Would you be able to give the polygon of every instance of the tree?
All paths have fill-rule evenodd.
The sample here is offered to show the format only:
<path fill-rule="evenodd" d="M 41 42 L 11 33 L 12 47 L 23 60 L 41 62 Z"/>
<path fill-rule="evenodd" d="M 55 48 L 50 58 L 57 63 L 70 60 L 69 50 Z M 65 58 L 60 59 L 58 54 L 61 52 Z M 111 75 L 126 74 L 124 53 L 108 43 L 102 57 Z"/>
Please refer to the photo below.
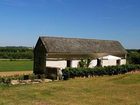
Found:
<path fill-rule="evenodd" d="M 131 52 L 128 54 L 128 60 L 127 58 L 128 63 L 133 64 L 140 64 L 140 53 L 135 51 Z"/>
<path fill-rule="evenodd" d="M 91 59 L 81 59 L 78 65 L 80 66 L 78 67 L 83 67 L 88 68 L 91 62 Z"/>

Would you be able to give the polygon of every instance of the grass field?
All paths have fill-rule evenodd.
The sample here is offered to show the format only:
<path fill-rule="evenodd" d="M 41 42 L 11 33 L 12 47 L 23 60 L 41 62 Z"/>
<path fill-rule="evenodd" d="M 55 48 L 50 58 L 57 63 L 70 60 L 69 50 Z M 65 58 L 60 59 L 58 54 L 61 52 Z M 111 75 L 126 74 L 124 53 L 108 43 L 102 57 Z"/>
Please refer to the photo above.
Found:
<path fill-rule="evenodd" d="M 95 77 L 93 78 L 79 78 L 73 79 L 66 81 L 58 81 L 47 83 L 35 84 L 29 85 L 25 85 L 9 86 L 11 87 L 5 86 L 1 86 L 0 89 L 0 105 L 140 105 L 140 73 L 136 73 L 138 74 L 129 74 L 114 76 Z"/>
<path fill-rule="evenodd" d="M 14 71 L 26 71 L 34 69 L 33 68 L 33 61 L 29 60 L 17 60 L 13 61 L 7 60 L 0 60 L 0 72 Z"/>

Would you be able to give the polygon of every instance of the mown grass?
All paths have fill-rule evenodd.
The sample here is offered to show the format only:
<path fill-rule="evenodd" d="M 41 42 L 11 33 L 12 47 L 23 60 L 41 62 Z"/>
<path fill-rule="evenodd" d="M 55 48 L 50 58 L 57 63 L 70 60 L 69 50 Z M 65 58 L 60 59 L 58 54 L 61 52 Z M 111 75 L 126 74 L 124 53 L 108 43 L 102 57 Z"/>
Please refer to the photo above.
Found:
<path fill-rule="evenodd" d="M 126 75 L 110 76 L 99 77 L 87 78 L 79 78 L 73 79 L 66 81 L 58 81 L 54 82 L 37 84 L 27 85 L 7 86 L 3 86 L 3 84 L 0 88 L 0 105 L 140 105 L 140 74 L 124 74 Z"/>
<path fill-rule="evenodd" d="M 7 60 L 0 60 L 0 72 L 14 71 L 26 71 L 34 69 L 33 68 L 33 61 L 29 60 L 17 60 L 13 61 Z"/>

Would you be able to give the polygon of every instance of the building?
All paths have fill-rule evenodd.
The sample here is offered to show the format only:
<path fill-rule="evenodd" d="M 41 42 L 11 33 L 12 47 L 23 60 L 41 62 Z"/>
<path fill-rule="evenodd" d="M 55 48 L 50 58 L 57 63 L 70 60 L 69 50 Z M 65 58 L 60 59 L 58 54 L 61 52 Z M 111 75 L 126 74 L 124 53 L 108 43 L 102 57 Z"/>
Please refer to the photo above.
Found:
<path fill-rule="evenodd" d="M 46 67 L 58 68 L 62 69 L 68 67 L 77 67 L 80 60 L 83 59 L 91 59 L 91 61 L 89 67 L 102 66 L 119 65 L 126 64 L 126 57 L 127 53 L 125 49 L 123 47 L 118 41 L 106 40 L 87 39 L 77 38 L 73 38 L 55 37 L 39 37 L 39 38 L 35 47 L 34 52 L 34 73 L 36 74 L 40 74 L 45 73 L 46 69 Z"/>

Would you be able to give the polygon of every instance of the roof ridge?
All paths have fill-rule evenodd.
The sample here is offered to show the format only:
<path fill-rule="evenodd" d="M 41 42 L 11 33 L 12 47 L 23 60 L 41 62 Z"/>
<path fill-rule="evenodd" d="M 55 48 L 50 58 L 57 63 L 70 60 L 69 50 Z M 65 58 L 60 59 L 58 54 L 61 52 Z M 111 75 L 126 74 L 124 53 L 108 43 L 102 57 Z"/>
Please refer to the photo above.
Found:
<path fill-rule="evenodd" d="M 57 38 L 70 39 L 76 39 L 87 40 L 91 40 L 104 41 L 113 41 L 120 42 L 116 40 L 108 40 L 100 39 L 88 38 L 83 38 L 77 37 L 73 38 L 75 37 L 70 37 L 58 36 L 40 36 L 38 37 L 45 38 Z"/>

